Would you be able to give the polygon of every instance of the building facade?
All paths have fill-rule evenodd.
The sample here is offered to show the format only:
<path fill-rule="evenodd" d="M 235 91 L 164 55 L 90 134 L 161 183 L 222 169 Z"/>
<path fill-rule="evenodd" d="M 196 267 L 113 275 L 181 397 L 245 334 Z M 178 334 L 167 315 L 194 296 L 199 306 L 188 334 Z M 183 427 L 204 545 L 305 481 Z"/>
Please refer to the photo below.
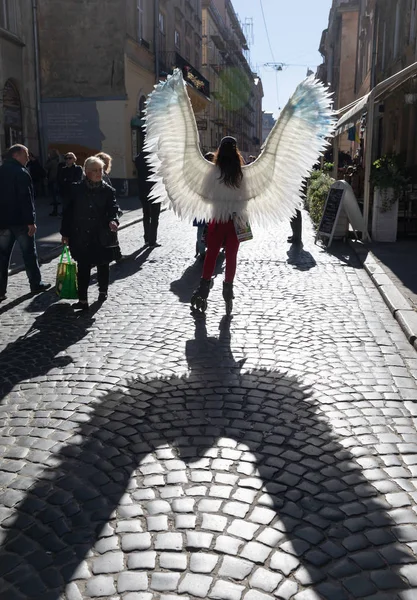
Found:
<path fill-rule="evenodd" d="M 395 154 L 402 159 L 409 170 L 410 183 L 398 199 L 398 233 L 417 235 L 417 0 L 402 0 L 382 2 L 375 0 L 334 0 L 329 18 L 329 28 L 323 33 L 320 49 L 324 57 L 324 63 L 320 67 L 318 73 L 324 81 L 329 82 L 336 94 L 336 105 L 340 117 L 335 139 L 337 147 L 348 151 L 363 174 L 361 187 L 357 193 L 364 196 L 364 217 L 370 223 L 374 220 L 376 207 L 373 203 L 373 192 L 370 177 L 373 161 L 385 155 Z M 352 24 L 350 32 L 353 39 L 349 45 L 350 50 L 356 47 L 353 61 L 350 54 L 348 63 L 342 70 L 343 52 L 337 53 L 337 47 L 342 46 L 341 37 L 343 18 L 334 16 L 346 14 L 348 8 L 357 21 L 356 32 Z M 348 88 L 352 88 L 350 93 L 338 93 Z M 373 226 L 374 238 L 378 230 Z"/>
<path fill-rule="evenodd" d="M 10 145 L 17 143 L 25 143 L 35 155 L 39 152 L 36 92 L 36 56 L 34 38 L 34 30 L 33 14 L 30 0 L 0 0 L 0 151 L 2 155 Z"/>
<path fill-rule="evenodd" d="M 75 0 L 64 0 L 57 11 L 57 0 L 42 0 L 38 7 L 41 68 L 43 131 L 46 148 L 55 148 L 63 153 L 72 149 L 81 161 L 88 156 L 99 151 L 108 152 L 113 158 L 112 180 L 121 194 L 136 192 L 136 173 L 133 159 L 143 145 L 143 115 L 147 95 L 151 92 L 156 81 L 165 77 L 176 65 L 182 69 L 190 90 L 190 96 L 196 111 L 201 110 L 199 103 L 208 102 L 209 90 L 200 85 L 203 79 L 198 70 L 201 62 L 201 0 L 101 0 L 99 18 L 96 3 L 84 3 L 80 12 L 80 3 Z"/>
<path fill-rule="evenodd" d="M 355 86 L 355 76 L 357 55 L 358 27 L 360 0 L 334 0 L 329 15 L 328 27 L 323 33 L 320 44 L 319 50 L 324 59 L 324 63 L 318 68 L 317 76 L 330 86 L 333 96 L 335 109 L 342 108 L 356 99 Z M 351 148 L 350 140 L 344 139 L 341 143 L 340 150 L 349 152 Z"/>
<path fill-rule="evenodd" d="M 262 102 L 263 92 L 261 80 L 252 70 L 245 55 L 248 45 L 239 20 L 230 0 L 202 0 L 202 21 L 203 41 L 202 72 L 210 83 L 211 102 L 199 117 L 198 124 L 203 151 L 213 150 L 217 148 L 222 137 L 229 135 L 237 138 L 239 147 L 245 157 L 258 154 L 261 146 L 262 126 Z"/>
<path fill-rule="evenodd" d="M 331 86 L 334 100 L 334 108 L 338 108 L 347 105 L 355 99 L 355 70 L 357 47 L 357 36 L 360 0 L 335 0 L 330 11 L 328 28 L 323 34 L 319 50 L 325 58 L 327 83 Z"/>
<path fill-rule="evenodd" d="M 133 159 L 143 146 L 143 121 L 146 98 L 156 82 L 165 78 L 176 67 L 182 70 L 200 133 L 202 150 L 215 149 L 223 135 L 235 135 L 245 155 L 258 153 L 261 144 L 262 83 L 253 73 L 243 53 L 248 44 L 230 0 L 101 0 L 99 16 L 96 3 L 83 3 L 81 12 L 78 0 L 59 1 L 57 11 L 57 0 L 42 0 L 38 6 L 41 75 L 43 138 L 47 149 L 55 148 L 63 153 L 72 149 L 81 161 L 87 156 L 100 151 L 108 152 L 113 158 L 112 180 L 120 193 L 134 193 L 136 189 L 136 174 Z M 219 29 L 223 42 L 218 49 Z"/>
<path fill-rule="evenodd" d="M 271 112 L 263 112 L 262 115 L 262 142 L 263 144 L 274 126 L 276 121 Z"/>

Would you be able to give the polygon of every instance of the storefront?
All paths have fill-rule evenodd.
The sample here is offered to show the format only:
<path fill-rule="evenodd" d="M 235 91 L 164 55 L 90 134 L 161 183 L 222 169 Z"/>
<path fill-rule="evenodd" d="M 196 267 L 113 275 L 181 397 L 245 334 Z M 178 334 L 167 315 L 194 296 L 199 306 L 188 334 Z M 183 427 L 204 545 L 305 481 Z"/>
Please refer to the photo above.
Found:
<path fill-rule="evenodd" d="M 415 135 L 416 123 L 416 105 L 408 106 L 402 88 L 409 80 L 417 75 L 417 62 L 378 84 L 367 94 L 353 103 L 337 111 L 338 119 L 333 145 L 333 154 L 337 158 L 341 136 L 346 135 L 348 131 L 362 127 L 362 134 L 357 141 L 359 150 L 359 162 L 363 172 L 363 213 L 368 230 L 372 229 L 372 236 L 376 241 L 380 235 L 378 231 L 377 198 L 374 202 L 371 174 L 373 162 L 385 153 L 405 151 L 407 167 L 411 167 L 417 164 Z M 395 203 L 395 213 L 388 215 L 395 240 L 397 232 L 404 234 L 417 233 L 417 181 L 410 183 L 397 198 L 399 201 Z M 337 160 L 335 160 L 335 170 L 337 173 Z M 394 101 L 397 93 L 397 102 Z"/>

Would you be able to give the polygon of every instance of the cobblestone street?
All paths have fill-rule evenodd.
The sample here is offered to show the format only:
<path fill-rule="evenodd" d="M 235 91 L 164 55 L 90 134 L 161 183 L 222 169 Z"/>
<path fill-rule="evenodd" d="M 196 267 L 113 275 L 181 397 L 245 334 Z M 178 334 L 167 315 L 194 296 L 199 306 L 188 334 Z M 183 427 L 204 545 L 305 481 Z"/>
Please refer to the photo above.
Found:
<path fill-rule="evenodd" d="M 305 225 L 304 248 L 298 251 L 285 243 L 291 229 L 286 225 L 267 232 L 255 230 L 255 240 L 242 244 L 238 259 L 233 317 L 227 321 L 221 294 L 221 262 L 209 300 L 206 320 L 191 318 L 188 300 L 200 277 L 201 263 L 194 263 L 195 229 L 166 212 L 161 217 L 159 248 L 142 250 L 142 224 L 127 228 L 120 235 L 125 262 L 112 266 L 109 299 L 103 306 L 93 303 L 89 314 L 74 314 L 68 301 L 59 301 L 53 292 L 31 297 L 24 272 L 10 278 L 7 301 L 0 305 L 0 600 L 79 600 L 93 598 L 120 600 L 163 600 L 208 598 L 218 600 L 417 600 L 417 403 L 417 356 L 359 263 L 339 251 L 333 255 L 314 245 L 310 226 Z M 42 267 L 44 281 L 54 282 L 56 261 Z M 91 287 L 91 303 L 99 292 Z"/>

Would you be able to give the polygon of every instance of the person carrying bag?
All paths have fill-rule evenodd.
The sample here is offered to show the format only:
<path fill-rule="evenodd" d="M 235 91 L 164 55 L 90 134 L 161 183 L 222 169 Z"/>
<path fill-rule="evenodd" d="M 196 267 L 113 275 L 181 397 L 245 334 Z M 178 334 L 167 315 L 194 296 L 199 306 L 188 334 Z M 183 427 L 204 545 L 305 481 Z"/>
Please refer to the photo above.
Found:
<path fill-rule="evenodd" d="M 62 299 L 78 299 L 77 278 L 77 264 L 71 260 L 71 256 L 67 245 L 64 245 L 61 255 L 60 261 L 58 265 L 56 279 L 56 294 Z M 64 262 L 64 258 L 66 258 L 66 262 Z"/>

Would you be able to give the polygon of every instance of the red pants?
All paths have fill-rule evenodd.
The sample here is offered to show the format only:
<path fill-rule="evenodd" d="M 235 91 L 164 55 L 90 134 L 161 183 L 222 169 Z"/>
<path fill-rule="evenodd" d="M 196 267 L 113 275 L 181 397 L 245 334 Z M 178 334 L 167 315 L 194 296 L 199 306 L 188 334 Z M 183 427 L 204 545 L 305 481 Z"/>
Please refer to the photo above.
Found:
<path fill-rule="evenodd" d="M 202 276 L 205 279 L 209 280 L 213 275 L 217 258 L 221 248 L 224 247 L 226 252 L 226 258 L 225 281 L 229 283 L 233 282 L 236 272 L 237 258 L 237 254 L 239 246 L 239 242 L 237 238 L 233 219 L 225 223 L 213 221 L 209 223 L 206 239 L 206 243 L 207 247 Z"/>

